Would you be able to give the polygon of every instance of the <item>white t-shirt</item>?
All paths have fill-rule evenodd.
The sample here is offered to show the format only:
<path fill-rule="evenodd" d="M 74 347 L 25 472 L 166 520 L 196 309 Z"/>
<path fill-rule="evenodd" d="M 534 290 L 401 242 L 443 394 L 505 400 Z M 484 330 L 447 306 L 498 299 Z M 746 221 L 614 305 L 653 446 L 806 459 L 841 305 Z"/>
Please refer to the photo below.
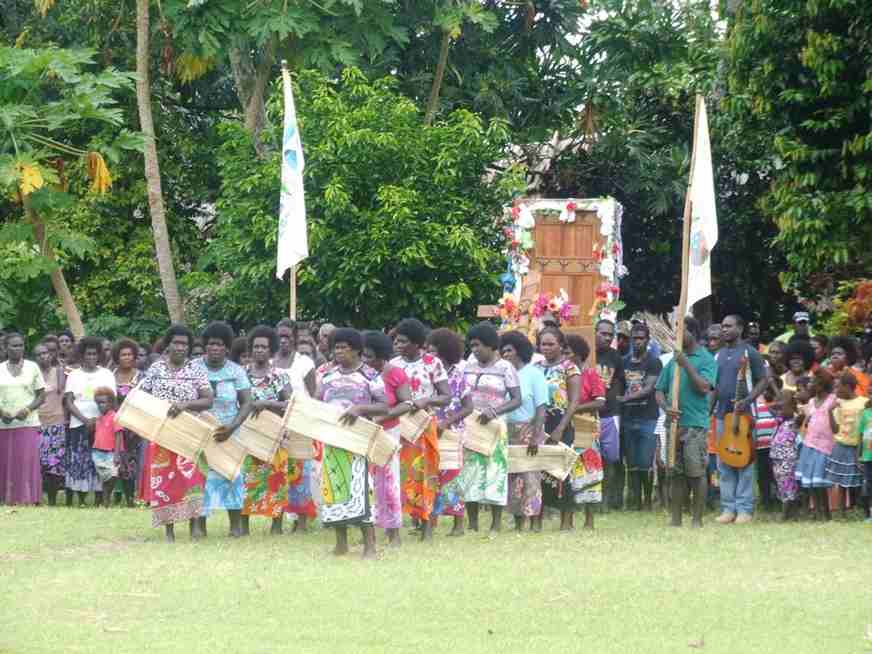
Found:
<path fill-rule="evenodd" d="M 29 405 L 33 402 L 38 391 L 45 388 L 45 383 L 41 371 L 35 362 L 23 359 L 21 373 L 17 376 L 13 376 L 9 370 L 9 362 L 0 363 L 0 409 L 7 413 L 15 414 Z M 39 427 L 40 423 L 37 411 L 31 411 L 24 420 L 13 420 L 9 425 L 0 421 L 0 429 L 16 429 L 24 427 Z"/>
<path fill-rule="evenodd" d="M 310 371 L 314 370 L 314 363 L 310 357 L 303 354 L 296 353 L 290 368 L 275 368 L 276 371 L 288 374 L 292 390 L 294 394 L 301 394 L 305 396 L 309 395 L 308 390 L 305 384 L 305 379 Z"/>
<path fill-rule="evenodd" d="M 64 393 L 73 393 L 75 406 L 87 418 L 94 418 L 99 417 L 100 413 L 94 398 L 94 391 L 100 387 L 107 387 L 117 392 L 114 373 L 103 367 L 97 367 L 93 372 L 85 372 L 82 368 L 72 370 L 67 379 Z M 73 415 L 70 415 L 70 428 L 80 427 L 83 423 Z"/>

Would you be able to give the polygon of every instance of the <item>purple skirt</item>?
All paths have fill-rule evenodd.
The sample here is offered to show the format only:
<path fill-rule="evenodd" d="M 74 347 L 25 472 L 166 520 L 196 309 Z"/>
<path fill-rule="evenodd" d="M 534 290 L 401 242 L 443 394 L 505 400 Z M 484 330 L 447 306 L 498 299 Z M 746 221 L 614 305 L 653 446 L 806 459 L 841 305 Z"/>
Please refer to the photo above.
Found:
<path fill-rule="evenodd" d="M 0 504 L 12 505 L 39 504 L 42 496 L 42 481 L 40 459 L 41 430 L 37 427 L 23 427 L 14 429 L 0 429 Z"/>

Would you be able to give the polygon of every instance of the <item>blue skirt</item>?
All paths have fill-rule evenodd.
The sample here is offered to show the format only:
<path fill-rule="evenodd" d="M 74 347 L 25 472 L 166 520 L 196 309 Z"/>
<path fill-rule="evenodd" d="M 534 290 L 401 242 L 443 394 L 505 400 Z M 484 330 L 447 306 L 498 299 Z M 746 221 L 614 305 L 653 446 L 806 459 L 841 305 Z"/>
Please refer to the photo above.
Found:
<path fill-rule="evenodd" d="M 832 486 L 832 482 L 826 478 L 826 468 L 828 456 L 822 452 L 807 446 L 803 446 L 800 451 L 799 459 L 796 468 L 795 476 L 799 484 L 804 488 L 827 488 Z"/>
<path fill-rule="evenodd" d="M 857 448 L 835 442 L 832 452 L 828 458 L 826 466 L 825 476 L 832 484 L 847 488 L 852 487 L 860 487 L 863 483 L 863 473 L 857 458 Z"/>
<path fill-rule="evenodd" d="M 244 477 L 241 473 L 233 480 L 228 480 L 212 469 L 208 469 L 202 511 L 202 516 L 208 517 L 213 510 L 241 510 L 244 504 L 245 494 Z"/>

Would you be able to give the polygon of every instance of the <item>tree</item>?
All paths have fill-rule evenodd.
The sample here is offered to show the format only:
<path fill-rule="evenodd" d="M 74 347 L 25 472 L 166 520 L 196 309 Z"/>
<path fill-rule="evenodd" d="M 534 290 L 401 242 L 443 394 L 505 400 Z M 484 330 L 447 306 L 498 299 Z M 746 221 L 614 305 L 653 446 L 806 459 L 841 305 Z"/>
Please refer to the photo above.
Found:
<path fill-rule="evenodd" d="M 76 177 L 87 176 L 91 181 L 91 193 L 105 193 L 112 184 L 111 176 L 102 156 L 94 147 L 97 140 L 92 136 L 86 144 L 76 138 L 90 126 L 109 127 L 100 138 L 114 157 L 120 150 L 140 147 L 141 141 L 132 133 L 120 128 L 121 114 L 113 94 L 130 88 L 133 76 L 110 68 L 94 73 L 87 71 L 93 64 L 94 51 L 50 48 L 36 50 L 0 47 L 0 188 L 14 196 L 21 209 L 18 219 L 14 217 L 3 226 L 6 246 L 18 250 L 22 266 L 5 268 L 4 277 L 22 280 L 47 272 L 73 332 L 80 337 L 84 332 L 83 323 L 58 259 L 58 251 L 68 250 L 81 255 L 93 244 L 65 228 L 61 219 L 75 201 L 68 191 L 70 185 L 78 186 Z"/>
<path fill-rule="evenodd" d="M 346 69 L 339 84 L 313 71 L 300 76 L 296 98 L 306 159 L 305 181 L 311 256 L 302 263 L 299 278 L 302 315 L 311 317 L 326 316 L 336 322 L 358 326 L 384 326 L 407 314 L 435 324 L 464 324 L 475 317 L 477 303 L 497 300 L 500 290 L 497 278 L 504 265 L 502 235 L 494 223 L 521 180 L 514 171 L 487 182 L 484 178 L 492 162 L 500 157 L 509 136 L 499 120 L 486 125 L 475 115 L 459 109 L 431 127 L 422 126 L 419 108 L 397 92 L 395 82 L 386 79 L 370 82 L 357 69 Z M 270 155 L 262 162 L 251 162 L 249 136 L 239 125 L 229 122 L 222 127 L 224 143 L 218 155 L 224 185 L 217 204 L 218 218 L 204 262 L 214 275 L 202 285 L 215 290 L 203 301 L 204 314 L 225 315 L 242 324 L 281 317 L 287 304 L 287 285 L 274 280 L 280 155 Z M 280 111 L 280 93 L 275 95 L 275 109 Z"/>
<path fill-rule="evenodd" d="M 822 273 L 833 281 L 860 277 L 872 265 L 872 253 L 866 244 L 872 239 L 872 194 L 868 191 L 872 172 L 872 86 L 869 75 L 872 64 L 872 4 L 863 0 L 765 0 L 740 4 L 729 28 L 727 67 L 729 93 L 726 102 L 736 137 L 758 141 L 757 172 L 767 178 L 768 186 L 759 199 L 759 208 L 779 229 L 775 243 L 785 251 L 787 263 L 781 282 L 788 288 L 807 292 L 811 280 Z M 763 132 L 767 138 L 754 138 Z"/>
<path fill-rule="evenodd" d="M 149 73 L 150 31 L 149 0 L 137 0 L 137 14 L 136 18 L 137 30 L 137 70 L 136 93 L 141 129 L 145 138 L 144 151 L 145 175 L 147 181 L 149 209 L 151 215 L 154 240 L 160 275 L 169 316 L 173 322 L 181 322 L 183 318 L 183 309 L 178 287 L 167 225 L 151 105 L 151 94 Z"/>

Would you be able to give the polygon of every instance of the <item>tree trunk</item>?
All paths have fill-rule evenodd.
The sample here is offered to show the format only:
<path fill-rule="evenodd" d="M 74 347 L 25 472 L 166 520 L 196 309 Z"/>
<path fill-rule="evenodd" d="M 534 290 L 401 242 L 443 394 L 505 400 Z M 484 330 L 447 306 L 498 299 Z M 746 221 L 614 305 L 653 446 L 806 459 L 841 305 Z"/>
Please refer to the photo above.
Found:
<path fill-rule="evenodd" d="M 46 239 L 46 231 L 44 223 L 32 207 L 28 196 L 24 196 L 23 203 L 27 219 L 33 227 L 35 240 L 39 246 L 41 255 L 56 265 L 52 270 L 50 274 L 52 285 L 60 301 L 72 332 L 77 341 L 85 335 L 85 331 L 82 320 L 74 299 L 66 282 L 61 266 L 57 264 L 56 256 L 51 246 Z"/>
<path fill-rule="evenodd" d="M 136 86 L 138 110 L 144 141 L 145 176 L 147 181 L 147 193 L 160 277 L 171 322 L 182 322 L 183 312 L 175 272 L 170 241 L 167 227 L 151 105 L 149 70 L 149 0 L 137 0 L 137 44 L 136 57 L 137 79 Z"/>
<path fill-rule="evenodd" d="M 424 119 L 425 126 L 431 125 L 438 107 L 438 103 L 448 57 L 451 41 L 451 37 L 449 31 L 444 31 L 441 44 L 438 62 Z"/>
<path fill-rule="evenodd" d="M 229 57 L 237 95 L 244 112 L 244 126 L 252 136 L 257 157 L 262 158 L 266 151 L 266 144 L 263 139 L 263 133 L 267 125 L 265 106 L 265 93 L 275 59 L 275 40 L 271 37 L 264 47 L 259 61 L 255 63 L 252 53 L 253 47 L 247 39 L 229 49 Z"/>

